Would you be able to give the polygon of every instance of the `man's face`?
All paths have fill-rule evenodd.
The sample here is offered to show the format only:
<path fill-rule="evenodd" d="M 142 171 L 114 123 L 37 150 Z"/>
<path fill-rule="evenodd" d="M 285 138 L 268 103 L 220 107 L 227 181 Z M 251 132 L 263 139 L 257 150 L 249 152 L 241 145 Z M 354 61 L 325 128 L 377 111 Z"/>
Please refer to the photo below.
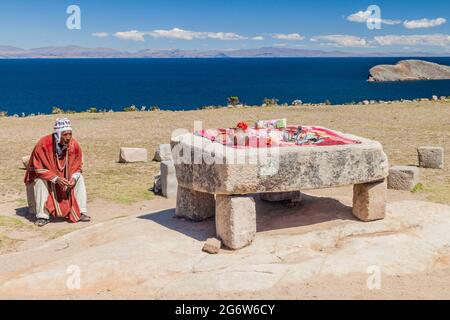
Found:
<path fill-rule="evenodd" d="M 61 134 L 61 138 L 60 143 L 61 145 L 65 145 L 67 146 L 72 138 L 72 131 L 63 131 Z"/>

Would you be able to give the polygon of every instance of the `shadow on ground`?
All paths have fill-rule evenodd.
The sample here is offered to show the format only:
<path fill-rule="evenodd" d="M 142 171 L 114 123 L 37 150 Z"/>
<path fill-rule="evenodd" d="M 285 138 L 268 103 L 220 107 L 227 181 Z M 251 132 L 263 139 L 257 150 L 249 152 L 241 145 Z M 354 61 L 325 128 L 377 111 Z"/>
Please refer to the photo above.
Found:
<path fill-rule="evenodd" d="M 298 227 L 307 226 L 335 220 L 356 220 L 352 214 L 352 208 L 333 198 L 325 197 L 320 197 L 304 194 L 302 202 L 296 206 L 292 206 L 288 203 L 284 202 L 270 203 L 272 202 L 261 201 L 257 195 L 255 195 L 257 215 L 257 231 L 259 232 Z M 179 232 L 199 241 L 205 241 L 207 238 L 215 236 L 215 221 L 213 217 L 200 222 L 195 222 L 180 218 L 175 217 L 175 209 L 169 209 L 137 217 L 140 219 L 144 219 L 153 221 L 169 229 Z"/>
<path fill-rule="evenodd" d="M 15 209 L 16 215 L 27 220 L 32 223 L 33 223 L 36 221 L 36 217 L 34 214 L 30 213 L 28 207 L 20 207 Z M 50 217 L 51 224 L 52 223 L 66 223 L 69 221 L 65 218 L 61 217 Z"/>
<path fill-rule="evenodd" d="M 15 211 L 17 216 L 27 219 L 29 222 L 33 222 L 35 221 L 35 217 L 34 215 L 29 213 L 29 211 L 28 207 L 18 207 L 20 208 L 16 208 Z"/>

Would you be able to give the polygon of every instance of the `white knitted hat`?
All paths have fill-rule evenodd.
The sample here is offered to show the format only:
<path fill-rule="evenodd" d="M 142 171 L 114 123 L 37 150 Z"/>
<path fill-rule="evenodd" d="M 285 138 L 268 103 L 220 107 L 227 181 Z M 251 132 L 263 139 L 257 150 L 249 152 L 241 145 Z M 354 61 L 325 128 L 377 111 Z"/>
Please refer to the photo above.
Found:
<path fill-rule="evenodd" d="M 54 125 L 54 131 L 55 133 L 59 133 L 65 131 L 72 131 L 72 128 L 70 120 L 67 118 L 57 118 Z"/>

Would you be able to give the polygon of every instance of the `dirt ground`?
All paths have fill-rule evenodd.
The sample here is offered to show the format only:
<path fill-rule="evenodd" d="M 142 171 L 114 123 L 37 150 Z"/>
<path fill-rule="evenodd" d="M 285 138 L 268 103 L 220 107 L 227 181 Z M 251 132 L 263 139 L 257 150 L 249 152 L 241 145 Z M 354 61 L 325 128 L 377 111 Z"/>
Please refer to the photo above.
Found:
<path fill-rule="evenodd" d="M 84 176 L 87 182 L 90 215 L 94 217 L 93 222 L 88 224 L 71 224 L 61 221 L 39 229 L 32 224 L 33 217 L 28 216 L 23 181 L 24 170 L 21 161 L 22 157 L 29 154 L 37 140 L 42 136 L 51 132 L 53 122 L 57 115 L 50 115 L 25 118 L 0 118 L 0 258 L 33 251 L 86 228 L 111 224 L 131 216 L 173 208 L 176 202 L 153 195 L 149 190 L 152 185 L 154 176 L 159 170 L 159 163 L 121 164 L 117 163 L 120 146 L 148 148 L 150 159 L 157 145 L 168 142 L 173 131 L 182 128 L 193 131 L 195 121 L 202 121 L 203 127 L 231 127 L 241 120 L 251 123 L 257 120 L 286 117 L 289 124 L 319 125 L 380 141 L 392 165 L 417 165 L 416 147 L 425 145 L 440 146 L 444 147 L 446 159 L 450 159 L 450 102 L 412 102 L 386 105 L 354 106 L 277 107 L 256 107 L 187 111 L 164 111 L 68 115 L 74 127 L 74 137 L 81 143 L 85 156 Z M 407 274 L 386 276 L 382 291 L 369 291 L 360 283 L 367 278 L 366 274 L 354 273 L 339 277 L 328 275 L 317 277 L 310 281 L 298 284 L 293 292 L 289 287 L 278 286 L 269 290 L 260 290 L 253 292 L 228 292 L 222 297 L 235 298 L 355 298 L 359 299 L 370 298 L 450 298 L 449 289 L 450 269 L 450 258 L 442 268 Z M 389 201 L 420 200 L 450 205 L 450 168 L 446 163 L 443 170 L 421 169 L 421 182 L 424 187 L 414 192 L 389 191 Z M 333 197 L 341 192 L 347 196 L 352 192 L 344 188 L 340 191 L 324 191 L 327 196 Z M 124 297 L 120 294 L 102 293 L 93 297 L 113 298 Z M 191 293 L 184 298 L 204 298 L 201 293 Z M 174 295 L 152 295 L 153 298 L 170 298 Z M 142 298 L 147 296 L 142 292 L 128 297 Z M 157 231 L 164 233 L 164 228 Z"/>

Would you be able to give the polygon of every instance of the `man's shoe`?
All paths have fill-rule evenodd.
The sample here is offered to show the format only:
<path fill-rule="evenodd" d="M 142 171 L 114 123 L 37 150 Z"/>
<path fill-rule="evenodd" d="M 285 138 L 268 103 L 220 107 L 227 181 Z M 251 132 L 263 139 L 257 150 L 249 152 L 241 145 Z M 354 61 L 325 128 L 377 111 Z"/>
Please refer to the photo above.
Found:
<path fill-rule="evenodd" d="M 38 218 L 35 222 L 35 225 L 39 227 L 43 227 L 44 226 L 50 222 L 49 219 Z"/>
<path fill-rule="evenodd" d="M 91 217 L 83 213 L 82 213 L 79 221 L 84 222 L 89 222 L 91 221 Z"/>

